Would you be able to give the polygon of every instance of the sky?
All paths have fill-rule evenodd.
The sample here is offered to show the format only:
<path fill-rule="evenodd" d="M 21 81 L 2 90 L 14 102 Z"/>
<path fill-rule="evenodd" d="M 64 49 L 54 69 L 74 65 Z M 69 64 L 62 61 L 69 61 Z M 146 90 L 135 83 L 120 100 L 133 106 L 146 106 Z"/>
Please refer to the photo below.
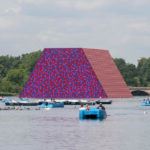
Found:
<path fill-rule="evenodd" d="M 123 58 L 127 62 L 136 64 L 138 59 L 142 57 L 150 57 L 150 0 L 78 0 L 11 0 L 6 0 L 1 3 L 0 8 L 0 55 L 10 55 L 17 56 L 22 54 L 31 52 L 46 48 L 73 47 L 104 49 L 109 50 L 113 58 Z"/>

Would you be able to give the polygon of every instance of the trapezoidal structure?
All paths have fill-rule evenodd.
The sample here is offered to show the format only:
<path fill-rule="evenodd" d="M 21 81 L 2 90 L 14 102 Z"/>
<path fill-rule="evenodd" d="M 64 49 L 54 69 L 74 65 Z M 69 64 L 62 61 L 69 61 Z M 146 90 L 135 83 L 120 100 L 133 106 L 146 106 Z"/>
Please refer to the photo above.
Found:
<path fill-rule="evenodd" d="M 77 48 L 45 48 L 39 59 L 36 64 L 33 71 L 30 76 L 21 93 L 20 92 L 20 97 L 35 98 L 60 98 L 58 99 L 65 98 L 70 99 L 81 98 L 111 98 L 132 97 L 120 73 L 114 63 L 108 51 L 104 50 L 89 49 Z"/>

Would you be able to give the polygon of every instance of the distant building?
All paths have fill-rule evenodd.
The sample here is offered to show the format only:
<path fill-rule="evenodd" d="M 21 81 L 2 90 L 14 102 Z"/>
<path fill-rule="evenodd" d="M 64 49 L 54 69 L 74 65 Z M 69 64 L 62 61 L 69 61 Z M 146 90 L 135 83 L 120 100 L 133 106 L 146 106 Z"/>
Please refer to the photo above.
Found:
<path fill-rule="evenodd" d="M 21 93 L 20 92 L 20 97 L 35 98 L 94 98 L 127 98 L 131 97 L 131 94 L 113 60 L 107 50 L 94 49 L 78 48 L 45 48 L 39 59 L 36 64 L 34 69 L 30 76 Z"/>

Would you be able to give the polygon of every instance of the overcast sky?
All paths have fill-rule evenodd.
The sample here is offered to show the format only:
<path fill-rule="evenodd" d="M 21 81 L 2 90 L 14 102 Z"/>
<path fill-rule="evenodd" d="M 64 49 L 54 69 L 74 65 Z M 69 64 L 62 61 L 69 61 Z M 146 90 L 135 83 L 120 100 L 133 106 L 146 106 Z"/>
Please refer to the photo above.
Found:
<path fill-rule="evenodd" d="M 34 51 L 48 47 L 74 47 L 91 48 L 108 49 L 113 57 L 119 57 L 123 58 L 128 62 L 132 63 L 136 63 L 140 57 L 150 57 L 150 0 L 6 0 L 1 2 L 0 9 L 0 55 L 19 55 L 25 53 Z"/>

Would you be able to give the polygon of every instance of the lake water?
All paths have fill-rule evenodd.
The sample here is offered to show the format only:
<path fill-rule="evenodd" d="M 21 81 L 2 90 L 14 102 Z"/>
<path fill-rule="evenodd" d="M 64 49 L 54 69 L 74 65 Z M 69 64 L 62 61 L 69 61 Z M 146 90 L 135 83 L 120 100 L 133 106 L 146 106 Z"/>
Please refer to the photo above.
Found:
<path fill-rule="evenodd" d="M 135 98 L 131 99 L 124 99 L 114 100 L 111 105 L 105 105 L 108 116 L 105 120 L 101 121 L 97 120 L 85 120 L 81 121 L 78 117 L 79 112 L 78 110 L 79 106 L 65 106 L 65 108 L 61 108 L 46 110 L 16 110 L 0 111 L 0 150 L 97 150 L 150 150 L 150 107 L 140 107 L 140 101 L 144 98 Z"/>

